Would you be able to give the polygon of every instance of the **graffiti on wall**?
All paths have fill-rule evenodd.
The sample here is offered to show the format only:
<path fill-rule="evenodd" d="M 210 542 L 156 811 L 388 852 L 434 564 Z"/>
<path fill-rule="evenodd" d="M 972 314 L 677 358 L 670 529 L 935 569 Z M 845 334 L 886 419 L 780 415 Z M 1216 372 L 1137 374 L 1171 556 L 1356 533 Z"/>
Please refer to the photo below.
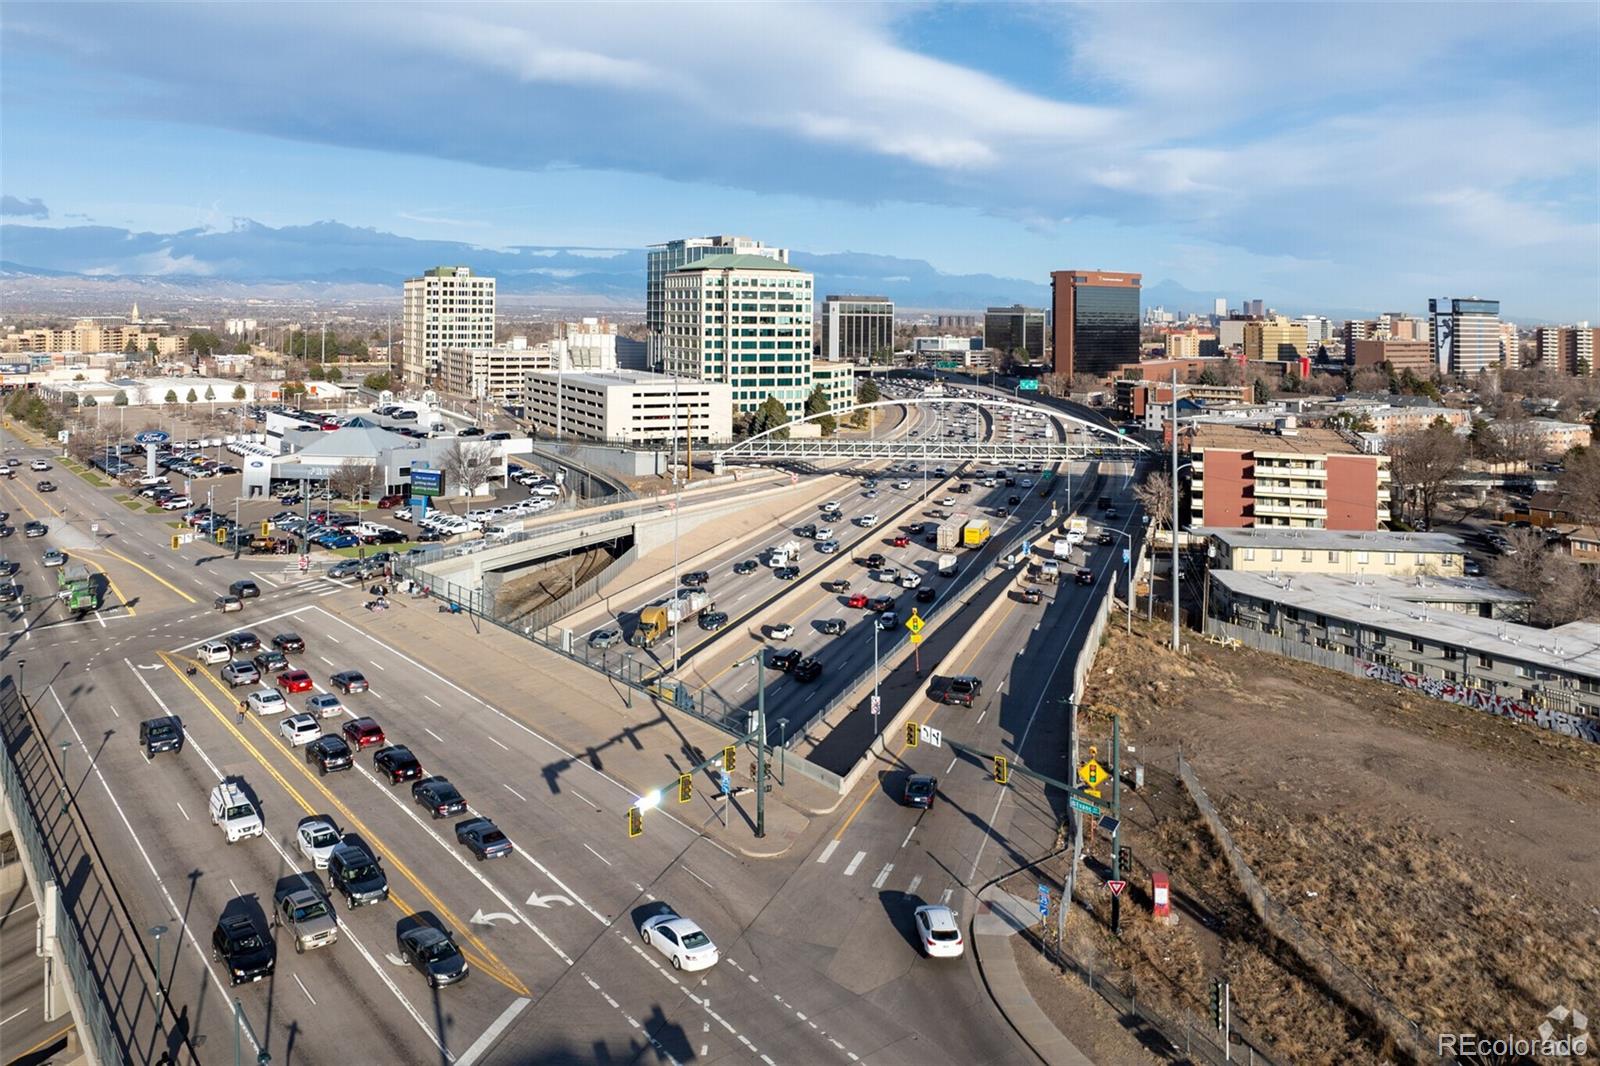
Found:
<path fill-rule="evenodd" d="M 1532 724 L 1565 735 L 1600 744 L 1600 720 L 1533 705 L 1513 698 L 1499 695 L 1461 683 L 1427 677 L 1399 670 L 1388 665 L 1357 660 L 1366 677 L 1416 691 L 1433 698 L 1484 711 L 1523 724 Z"/>

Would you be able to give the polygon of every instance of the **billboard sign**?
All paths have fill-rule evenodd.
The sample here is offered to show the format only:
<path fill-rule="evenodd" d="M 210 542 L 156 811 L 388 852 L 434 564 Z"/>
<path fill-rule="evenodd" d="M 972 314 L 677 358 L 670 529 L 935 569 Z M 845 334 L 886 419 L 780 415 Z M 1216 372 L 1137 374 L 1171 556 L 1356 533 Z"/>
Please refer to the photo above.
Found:
<path fill-rule="evenodd" d="M 411 487 L 413 496 L 436 497 L 444 494 L 444 478 L 443 471 L 413 468 L 411 472 Z"/>
<path fill-rule="evenodd" d="M 158 445 L 166 443 L 170 440 L 170 436 L 167 432 L 158 430 L 147 430 L 134 435 L 134 441 L 141 445 Z"/>

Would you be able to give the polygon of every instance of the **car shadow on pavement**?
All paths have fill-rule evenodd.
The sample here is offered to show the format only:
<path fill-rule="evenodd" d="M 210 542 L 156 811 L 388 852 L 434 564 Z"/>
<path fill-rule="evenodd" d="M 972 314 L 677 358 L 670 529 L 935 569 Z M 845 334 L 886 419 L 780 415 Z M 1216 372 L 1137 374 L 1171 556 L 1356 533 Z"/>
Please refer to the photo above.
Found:
<path fill-rule="evenodd" d="M 901 935 L 913 950 L 920 952 L 920 942 L 916 932 L 914 917 L 916 909 L 927 902 L 919 895 L 898 890 L 883 890 L 879 892 L 879 901 L 889 922 Z"/>

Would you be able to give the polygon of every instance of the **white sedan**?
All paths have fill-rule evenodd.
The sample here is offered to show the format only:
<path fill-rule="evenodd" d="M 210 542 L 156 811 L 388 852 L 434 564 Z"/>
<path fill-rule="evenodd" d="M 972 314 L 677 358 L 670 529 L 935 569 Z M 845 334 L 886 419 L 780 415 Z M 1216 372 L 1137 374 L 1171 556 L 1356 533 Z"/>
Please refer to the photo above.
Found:
<path fill-rule="evenodd" d="M 641 936 L 645 944 L 654 946 L 671 961 L 675 969 L 693 971 L 708 969 L 719 961 L 718 949 L 697 924 L 678 915 L 668 912 L 648 918 L 641 926 Z"/>
<path fill-rule="evenodd" d="M 769 627 L 769 634 L 773 639 L 784 640 L 791 639 L 794 634 L 794 628 L 792 624 L 788 623 L 779 623 Z"/>
<path fill-rule="evenodd" d="M 283 712 L 287 707 L 286 701 L 281 693 L 274 689 L 262 688 L 251 693 L 248 698 L 248 703 L 251 709 L 259 715 L 266 715 Z"/>
<path fill-rule="evenodd" d="M 307 820 L 300 825 L 297 834 L 299 848 L 303 855 L 312 862 L 316 869 L 327 869 L 332 851 L 341 842 L 341 836 L 335 826 L 322 817 Z"/>
<path fill-rule="evenodd" d="M 280 724 L 280 732 L 292 748 L 309 743 L 321 735 L 321 728 L 317 720 L 312 714 L 298 713 L 285 718 Z"/>

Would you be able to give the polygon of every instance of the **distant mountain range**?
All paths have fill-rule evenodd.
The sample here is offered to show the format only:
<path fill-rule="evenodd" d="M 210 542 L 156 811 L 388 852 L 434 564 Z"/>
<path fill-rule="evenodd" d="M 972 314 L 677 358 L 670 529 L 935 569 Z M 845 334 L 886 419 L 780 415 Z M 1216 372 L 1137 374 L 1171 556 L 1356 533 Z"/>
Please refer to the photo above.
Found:
<path fill-rule="evenodd" d="M 527 304 L 642 311 L 646 268 L 645 250 L 562 246 L 485 247 L 466 243 L 417 239 L 331 221 L 276 228 L 241 219 L 229 230 L 192 230 L 163 234 L 100 226 L 47 227 L 9 223 L 0 225 L 0 290 L 21 301 L 48 291 L 90 301 L 98 294 L 117 301 L 144 292 L 194 299 L 212 297 L 233 299 L 262 290 L 277 298 L 306 301 L 378 301 L 395 296 L 405 279 L 435 265 L 467 265 L 479 273 L 496 277 L 498 292 Z M 977 313 L 987 306 L 1020 303 L 1044 308 L 1049 302 L 1049 283 L 983 274 L 944 274 L 922 260 L 858 252 L 818 254 L 796 250 L 790 255 L 794 264 L 816 275 L 818 298 L 831 292 L 889 296 L 902 309 Z M 1142 303 L 1176 312 L 1210 312 L 1216 294 L 1194 291 L 1168 279 L 1144 288 Z"/>

